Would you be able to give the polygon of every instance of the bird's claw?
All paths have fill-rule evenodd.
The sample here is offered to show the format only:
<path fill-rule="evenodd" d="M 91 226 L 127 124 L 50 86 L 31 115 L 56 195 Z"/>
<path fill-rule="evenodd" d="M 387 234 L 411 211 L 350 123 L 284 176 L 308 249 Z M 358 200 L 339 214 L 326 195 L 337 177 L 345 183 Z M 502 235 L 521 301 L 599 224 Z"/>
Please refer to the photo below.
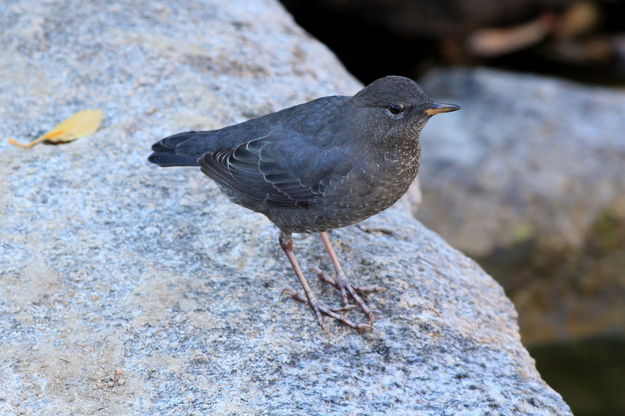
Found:
<path fill-rule="evenodd" d="M 315 311 L 319 311 L 320 313 L 336 320 L 356 330 L 361 331 L 368 331 L 372 329 L 371 323 L 363 324 L 357 324 L 346 318 L 336 313 L 334 309 L 328 308 L 315 302 L 310 302 L 309 300 L 297 293 L 288 289 L 284 289 L 282 293 L 287 293 L 290 297 L 299 302 L 306 304 Z M 326 330 L 321 321 L 319 319 L 321 327 Z M 357 305 L 350 305 L 354 307 Z"/>
<path fill-rule="evenodd" d="M 367 318 L 367 325 L 371 327 L 373 326 L 374 318 L 373 314 L 359 295 L 365 295 L 369 293 L 379 292 L 383 290 L 382 288 L 370 286 L 368 287 L 355 287 L 345 282 L 345 279 L 339 276 L 335 279 L 331 277 L 325 272 L 316 268 L 315 270 L 320 280 L 330 285 L 341 292 L 343 300 L 344 310 L 350 310 L 357 306 L 361 309 Z M 347 300 L 347 293 L 356 303 L 356 305 L 350 304 Z"/>
<path fill-rule="evenodd" d="M 381 292 L 385 290 L 385 288 L 376 286 L 350 286 L 354 291 L 361 295 L 366 295 L 372 293 L 376 293 Z M 334 287 L 335 289 L 340 290 L 340 286 L 335 279 L 329 276 L 327 272 L 317 269 L 315 269 L 316 274 L 320 280 Z"/>
<path fill-rule="evenodd" d="M 339 307 L 335 308 L 331 308 L 332 311 L 337 313 L 350 311 L 358 307 L 358 306 L 353 304 L 349 304 Z"/>

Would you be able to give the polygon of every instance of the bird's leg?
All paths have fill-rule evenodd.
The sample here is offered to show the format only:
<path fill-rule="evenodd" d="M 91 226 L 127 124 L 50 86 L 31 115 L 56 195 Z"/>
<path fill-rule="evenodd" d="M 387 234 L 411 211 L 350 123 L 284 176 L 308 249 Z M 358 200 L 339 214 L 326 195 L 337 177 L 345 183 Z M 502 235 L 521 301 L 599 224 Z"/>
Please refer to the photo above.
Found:
<path fill-rule="evenodd" d="M 287 257 L 305 293 L 306 299 L 294 292 L 287 291 L 293 299 L 306 304 L 312 309 L 319 324 L 324 332 L 327 331 L 322 319 L 322 313 L 341 322 L 349 327 L 360 330 L 371 329 L 370 325 L 362 324 L 356 324 L 338 314 L 334 311 L 319 304 L 318 304 L 306 279 L 302 272 L 295 255 L 293 248 L 293 241 L 290 233 L 281 232 L 279 239 L 280 245 Z"/>
<path fill-rule="evenodd" d="M 279 242 L 281 247 L 285 253 L 302 287 L 305 293 L 309 305 L 313 311 L 318 322 L 322 329 L 326 331 L 322 318 L 321 313 L 315 301 L 315 298 L 307 281 L 301 270 L 293 249 L 293 241 L 290 233 L 281 232 L 279 239 Z"/>
<path fill-rule="evenodd" d="M 349 294 L 367 317 L 369 326 L 373 324 L 374 318 L 373 314 L 357 292 L 365 293 L 368 292 L 376 292 L 382 290 L 378 288 L 372 288 L 360 289 L 354 287 L 346 281 L 345 275 L 327 234 L 326 232 L 321 232 L 319 233 L 325 248 L 332 262 L 336 273 L 335 282 L 332 282 L 328 275 L 320 271 L 319 277 L 336 288 L 341 291 L 342 300 L 344 305 L 348 306 L 347 292 Z"/>

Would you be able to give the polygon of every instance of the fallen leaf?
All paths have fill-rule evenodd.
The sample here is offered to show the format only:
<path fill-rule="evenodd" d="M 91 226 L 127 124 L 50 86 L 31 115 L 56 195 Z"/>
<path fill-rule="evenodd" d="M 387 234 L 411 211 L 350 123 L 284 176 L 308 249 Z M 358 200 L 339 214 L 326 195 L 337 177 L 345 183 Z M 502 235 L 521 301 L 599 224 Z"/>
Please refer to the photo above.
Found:
<path fill-rule="evenodd" d="M 103 118 L 103 114 L 101 110 L 84 110 L 76 113 L 64 120 L 52 129 L 35 140 L 27 144 L 22 144 L 12 139 L 8 139 L 8 142 L 22 148 L 29 148 L 43 141 L 47 141 L 51 143 L 63 143 L 70 142 L 83 137 L 91 135 L 97 131 Z"/>

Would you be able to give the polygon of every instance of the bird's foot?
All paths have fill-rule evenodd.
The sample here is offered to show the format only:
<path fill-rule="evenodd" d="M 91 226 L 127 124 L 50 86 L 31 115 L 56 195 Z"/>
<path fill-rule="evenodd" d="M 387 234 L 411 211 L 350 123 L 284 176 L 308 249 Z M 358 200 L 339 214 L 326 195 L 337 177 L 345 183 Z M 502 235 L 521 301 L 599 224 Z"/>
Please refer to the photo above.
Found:
<path fill-rule="evenodd" d="M 367 317 L 368 325 L 372 327 L 375 317 L 361 297 L 370 293 L 376 293 L 384 290 L 383 288 L 374 286 L 364 287 L 357 287 L 353 286 L 346 281 L 345 277 L 338 273 L 335 279 L 331 278 L 326 272 L 319 270 L 315 270 L 320 280 L 332 286 L 341 292 L 341 296 L 343 303 L 343 308 L 339 308 L 343 311 L 353 309 L 358 306 Z M 356 303 L 356 305 L 349 303 L 347 296 L 349 295 Z"/>
<path fill-rule="evenodd" d="M 372 321 L 366 324 L 359 324 L 355 323 L 341 315 L 337 312 L 342 312 L 354 309 L 357 305 L 348 305 L 338 308 L 329 308 L 320 304 L 314 300 L 310 300 L 296 292 L 286 289 L 282 292 L 287 294 L 296 301 L 306 304 L 317 314 L 318 312 L 342 323 L 347 326 L 359 331 L 370 331 L 372 328 Z M 319 323 L 324 331 L 327 330 L 320 319 L 318 319 Z"/>
<path fill-rule="evenodd" d="M 346 283 L 343 287 L 351 286 L 351 287 L 357 294 L 362 295 L 366 295 L 370 293 L 382 292 L 386 288 L 375 286 L 352 286 Z M 333 286 L 335 289 L 340 290 L 340 286 L 341 287 L 337 281 L 329 276 L 327 272 L 316 269 L 315 271 L 317 274 L 320 280 Z"/>

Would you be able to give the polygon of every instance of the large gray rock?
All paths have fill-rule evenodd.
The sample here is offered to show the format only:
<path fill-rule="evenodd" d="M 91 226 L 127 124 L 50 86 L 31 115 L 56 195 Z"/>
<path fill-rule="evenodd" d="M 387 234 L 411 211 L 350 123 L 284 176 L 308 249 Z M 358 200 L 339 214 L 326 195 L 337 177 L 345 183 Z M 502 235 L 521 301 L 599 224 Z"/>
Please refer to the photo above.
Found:
<path fill-rule="evenodd" d="M 515 311 L 499 286 L 475 264 L 403 212 L 393 209 L 360 225 L 333 232 L 336 248 L 356 283 L 384 285 L 386 291 L 369 299 L 378 319 L 374 332 L 364 335 L 333 324 L 328 334 L 321 333 L 308 309 L 281 294 L 282 289 L 297 284 L 277 244 L 277 229 L 262 216 L 233 205 L 196 169 L 161 169 L 146 162 L 150 144 L 161 136 L 186 129 L 218 127 L 321 95 L 354 92 L 359 86 L 324 47 L 308 37 L 274 1 L 254 0 L 163 2 L 156 6 L 134 2 L 5 0 L 0 11 L 0 106 L 3 134 L 23 139 L 34 136 L 77 110 L 98 107 L 106 112 L 105 124 L 94 136 L 61 146 L 39 146 L 25 151 L 0 143 L 0 356 L 0 414 L 41 415 L 207 415 L 571 414 L 565 402 L 540 379 L 530 356 L 520 343 Z M 312 235 L 295 240 L 299 256 L 307 273 L 324 259 L 320 242 Z M 335 293 L 313 284 L 330 301 L 339 301 Z"/>
<path fill-rule="evenodd" d="M 524 340 L 542 341 L 625 331 L 625 283 L 622 271 L 625 264 L 625 138 L 625 92 L 579 85 L 550 78 L 482 69 L 436 70 L 422 80 L 425 90 L 463 106 L 464 110 L 447 121 L 433 119 L 423 137 L 424 161 L 420 176 L 425 194 L 417 215 L 427 225 L 443 235 L 452 245 L 479 259 L 480 263 L 496 271 L 520 309 Z"/>

